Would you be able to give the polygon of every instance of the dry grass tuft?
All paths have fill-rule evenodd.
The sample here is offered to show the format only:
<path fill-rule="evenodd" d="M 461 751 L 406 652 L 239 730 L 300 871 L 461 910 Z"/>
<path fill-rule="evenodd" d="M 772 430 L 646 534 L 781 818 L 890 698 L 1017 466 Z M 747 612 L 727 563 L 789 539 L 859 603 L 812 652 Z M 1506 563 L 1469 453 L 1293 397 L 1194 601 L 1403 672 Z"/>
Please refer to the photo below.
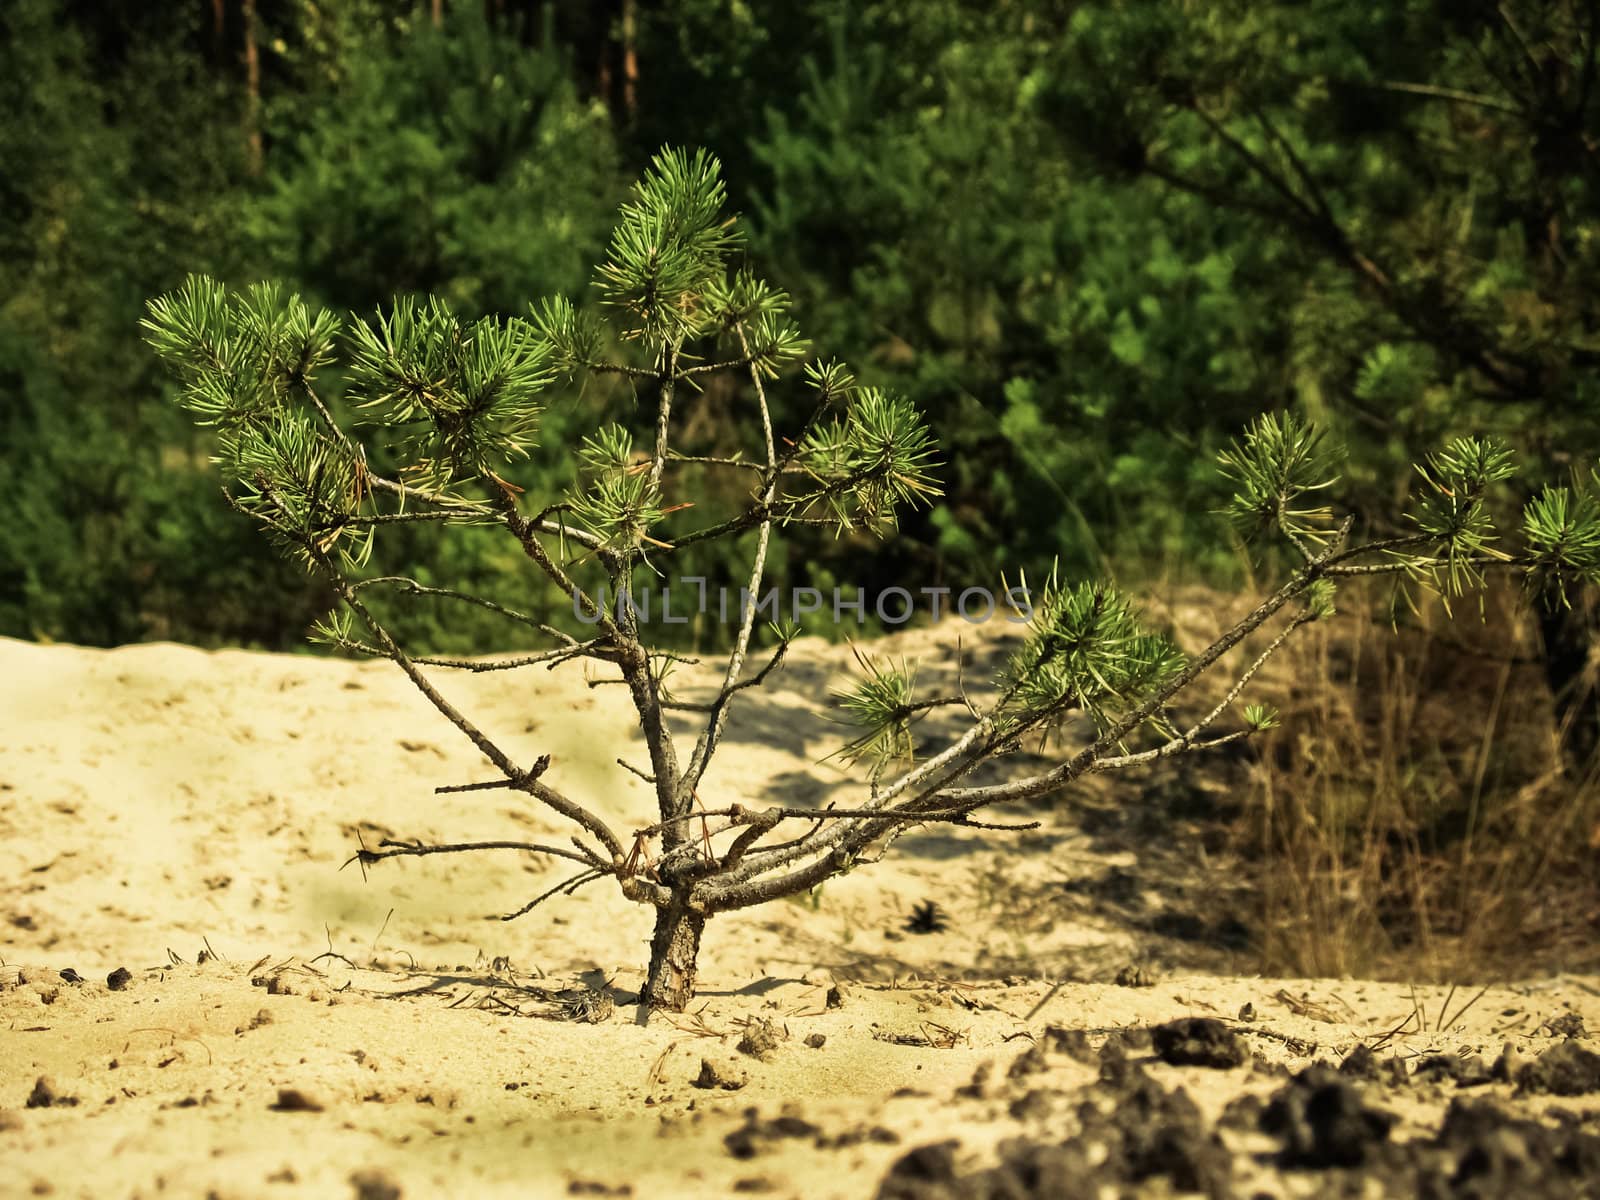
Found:
<path fill-rule="evenodd" d="M 1338 619 L 1304 630 L 1266 671 L 1257 695 L 1279 706 L 1284 726 L 1262 744 L 1240 846 L 1260 867 L 1260 969 L 1275 973 L 1455 981 L 1592 965 L 1600 907 L 1600 760 L 1574 775 L 1563 768 L 1561 736 L 1540 662 L 1537 624 L 1512 588 L 1487 595 L 1481 621 L 1468 611 L 1449 621 L 1433 602 L 1390 623 L 1385 593 L 1345 588 Z"/>

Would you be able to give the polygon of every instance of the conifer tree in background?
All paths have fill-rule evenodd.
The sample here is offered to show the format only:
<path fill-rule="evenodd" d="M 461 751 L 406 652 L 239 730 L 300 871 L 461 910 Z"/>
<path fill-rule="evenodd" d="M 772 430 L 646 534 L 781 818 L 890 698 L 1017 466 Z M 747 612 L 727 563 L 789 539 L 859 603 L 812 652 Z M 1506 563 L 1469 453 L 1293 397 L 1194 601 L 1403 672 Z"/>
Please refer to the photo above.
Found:
<path fill-rule="evenodd" d="M 656 915 L 643 1000 L 678 1010 L 692 997 L 702 932 L 710 916 L 802 892 L 879 855 L 905 829 L 937 821 L 988 830 L 1028 827 L 980 822 L 974 815 L 994 805 L 1052 793 L 1086 773 L 1111 771 L 1228 744 L 1274 724 L 1269 708 L 1245 705 L 1240 728 L 1215 729 L 1264 662 L 1302 626 L 1332 616 L 1338 580 L 1401 572 L 1452 597 L 1480 584 L 1490 568 L 1515 568 L 1557 604 L 1600 579 L 1600 479 L 1591 471 L 1566 488 L 1547 488 L 1526 508 L 1521 549 L 1500 549 L 1490 520 L 1489 491 L 1511 475 L 1510 453 L 1489 439 L 1458 438 L 1420 467 L 1425 493 L 1409 534 L 1356 546 L 1323 500 L 1335 470 L 1320 435 L 1289 413 L 1261 418 L 1221 462 L 1237 489 L 1231 515 L 1246 532 L 1277 534 L 1298 554 L 1297 567 L 1266 599 L 1191 660 L 1144 627 L 1134 606 L 1109 585 L 1051 579 L 1028 599 L 1030 633 L 998 680 L 956 699 L 919 700 L 908 672 L 872 662 L 842 708 L 861 730 L 844 755 L 871 768 L 850 808 L 752 807 L 721 801 L 706 776 L 739 694 L 779 669 L 795 634 L 774 626 L 760 666 L 751 666 L 761 606 L 745 603 L 715 696 L 703 705 L 679 702 L 669 687 L 676 656 L 650 647 L 637 607 L 604 603 L 667 571 L 684 547 L 751 534 L 745 595 L 759 597 L 773 539 L 798 522 L 889 535 L 899 515 L 937 495 L 933 442 L 917 410 L 896 395 L 858 385 L 843 365 L 807 357 L 784 295 L 740 266 L 716 159 L 669 150 L 657 156 L 623 208 L 596 283 L 614 319 L 607 323 L 557 299 L 534 306 L 527 317 L 462 323 L 441 301 L 398 301 L 388 315 L 349 325 L 267 284 L 236 293 L 201 277 L 151 304 L 146 336 L 184 380 L 180 403 L 216 431 L 232 505 L 333 588 L 343 606 L 318 629 L 321 640 L 350 652 L 389 658 L 499 772 L 498 780 L 443 789 L 504 787 L 524 794 L 574 825 L 570 843 L 384 844 L 359 860 L 509 847 L 574 863 L 578 871 L 522 908 L 606 878 Z M 507 670 L 588 658 L 627 685 L 649 765 L 618 766 L 647 781 L 654 804 L 627 827 L 614 827 L 573 791 L 558 761 L 517 762 L 436 687 L 430 670 Z M 422 594 L 482 608 L 476 595 L 372 572 L 379 530 L 409 521 L 498 528 L 588 624 L 578 639 L 497 604 L 509 637 L 539 635 L 554 644 L 515 659 L 473 663 L 411 656 L 389 628 L 384 600 Z M 605 426 L 570 450 L 582 467 L 578 489 L 540 512 L 525 511 L 518 477 L 550 390 L 597 373 L 626 375 L 653 409 L 646 429 Z M 736 380 L 761 432 L 748 456 L 699 456 L 677 446 L 685 403 L 716 374 Z M 968 778 L 977 767 L 1081 718 L 1089 736 L 1052 769 L 978 786 Z M 398 447 L 407 466 L 388 478 L 370 468 L 367 450 L 319 391 L 318 373 L 339 363 L 365 428 Z M 746 482 L 745 503 L 728 519 L 707 520 L 680 487 L 687 466 L 725 470 Z M 1234 665 L 1222 702 L 1180 716 L 1185 691 L 1259 629 L 1270 635 L 1252 658 Z M 972 720 L 960 736 L 913 759 L 912 723 L 920 712 L 944 703 L 967 708 Z M 810 413 L 796 430 L 775 429 L 768 388 L 798 388 Z M 671 714 L 694 723 L 689 737 L 669 724 Z"/>

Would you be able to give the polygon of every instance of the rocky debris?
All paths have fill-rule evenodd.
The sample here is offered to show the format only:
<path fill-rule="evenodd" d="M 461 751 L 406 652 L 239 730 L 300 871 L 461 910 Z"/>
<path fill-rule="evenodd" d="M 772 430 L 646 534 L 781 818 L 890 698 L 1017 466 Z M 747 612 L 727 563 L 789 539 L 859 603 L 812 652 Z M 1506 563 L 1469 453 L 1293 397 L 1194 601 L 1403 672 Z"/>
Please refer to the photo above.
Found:
<path fill-rule="evenodd" d="M 125 989 L 132 980 L 132 973 L 125 967 L 119 967 L 111 972 L 107 978 L 107 986 L 113 991 L 120 991 Z"/>
<path fill-rule="evenodd" d="M 818 1135 L 814 1141 L 818 1149 L 842 1149 L 866 1143 L 889 1145 L 898 1145 L 901 1140 L 900 1135 L 885 1127 L 876 1125 L 858 1125 L 839 1134 L 830 1136 Z"/>
<path fill-rule="evenodd" d="M 563 989 L 555 994 L 555 1015 L 560 1019 L 590 1024 L 602 1024 L 611 1018 L 615 1010 L 615 1002 L 608 990 L 589 987 Z"/>
<path fill-rule="evenodd" d="M 294 1088 L 279 1088 L 275 1102 L 268 1107 L 273 1111 L 282 1112 L 323 1112 L 323 1105 L 312 1098 L 300 1089 Z"/>
<path fill-rule="evenodd" d="M 1098 1057 L 1091 1044 L 1088 1034 L 1080 1029 L 1071 1029 L 1057 1025 L 1050 1025 L 1044 1031 L 1044 1041 L 1048 1050 L 1054 1053 L 1063 1053 L 1077 1062 L 1088 1065 L 1092 1065 L 1098 1062 Z"/>
<path fill-rule="evenodd" d="M 1379 1064 L 1375 1052 L 1364 1042 L 1354 1048 L 1339 1065 L 1340 1073 L 1352 1079 L 1374 1082 L 1379 1078 Z"/>
<path fill-rule="evenodd" d="M 1154 974 L 1140 966 L 1131 964 L 1120 967 L 1113 981 L 1118 987 L 1139 988 L 1153 987 L 1156 981 Z"/>
<path fill-rule="evenodd" d="M 1504 1045 L 1491 1070 L 1492 1079 L 1497 1082 L 1514 1083 L 1518 1074 L 1527 1063 L 1527 1059 L 1514 1043 L 1507 1041 Z"/>
<path fill-rule="evenodd" d="M 788 1037 L 788 1033 L 769 1019 L 757 1018 L 746 1023 L 743 1033 L 735 1048 L 740 1052 L 763 1061 L 769 1061 L 775 1053 L 777 1048 Z"/>
<path fill-rule="evenodd" d="M 297 994 L 296 990 L 286 978 L 283 971 L 275 971 L 270 974 L 265 974 L 252 976 L 250 981 L 252 986 L 264 988 L 269 995 L 282 995 L 287 996 Z"/>
<path fill-rule="evenodd" d="M 1258 1093 L 1248 1092 L 1236 1096 L 1227 1103 L 1219 1117 L 1218 1124 L 1221 1128 L 1244 1131 L 1255 1131 L 1260 1128 L 1262 1116 L 1267 1106 L 1267 1100 Z"/>
<path fill-rule="evenodd" d="M 37 1079 L 25 1103 L 26 1108 L 71 1107 L 79 1104 L 79 1098 L 63 1093 L 50 1076 L 41 1075 Z"/>
<path fill-rule="evenodd" d="M 244 1024 L 236 1027 L 235 1034 L 239 1035 L 273 1023 L 272 1013 L 265 1009 L 259 1009 L 255 1016 Z"/>
<path fill-rule="evenodd" d="M 1100 1059 L 1102 1066 L 1109 1062 L 1119 1062 L 1135 1054 L 1142 1054 L 1151 1050 L 1153 1042 L 1149 1029 L 1131 1027 L 1111 1033 L 1102 1045 L 1100 1051 Z"/>
<path fill-rule="evenodd" d="M 1075 1092 L 1077 1133 L 1063 1140 L 1015 1139 L 1002 1145 L 997 1165 L 963 1175 L 956 1169 L 957 1142 L 934 1143 L 913 1149 L 894 1163 L 879 1188 L 878 1200 L 1083 1200 L 1128 1193 L 1158 1179 L 1168 1191 L 1201 1194 L 1219 1200 L 1234 1196 L 1231 1155 L 1222 1141 L 1207 1125 L 1197 1105 L 1182 1088 L 1168 1091 L 1118 1049 L 1102 1061 L 1100 1082 Z M 1041 1089 L 1035 1089 L 1018 1103 L 1050 1104 Z"/>
<path fill-rule="evenodd" d="M 1587 1038 L 1587 1033 L 1584 1020 L 1580 1014 L 1568 1011 L 1546 1021 L 1540 1026 L 1554 1037 L 1571 1038 Z"/>
<path fill-rule="evenodd" d="M 1439 1194 L 1487 1199 L 1502 1197 L 1553 1197 L 1595 1195 L 1600 1177 L 1600 1137 L 1571 1128 L 1554 1128 L 1509 1114 L 1493 1101 L 1455 1099 L 1433 1144 L 1448 1153 L 1438 1174 L 1448 1171 L 1447 1188 L 1436 1189 Z"/>
<path fill-rule="evenodd" d="M 1260 1118 L 1260 1129 L 1278 1139 L 1282 1145 L 1280 1157 L 1285 1165 L 1304 1167 L 1358 1166 L 1366 1161 L 1374 1148 L 1384 1143 L 1397 1120 L 1392 1114 L 1367 1107 L 1357 1089 L 1344 1076 L 1324 1067 L 1311 1067 L 1300 1072 L 1269 1101 Z"/>
<path fill-rule="evenodd" d="M 1457 1087 L 1466 1088 L 1488 1085 L 1492 1079 L 1490 1068 L 1479 1055 L 1473 1055 L 1465 1058 L 1454 1055 L 1435 1054 L 1425 1058 L 1418 1064 L 1411 1077 L 1417 1082 L 1453 1082 Z"/>
<path fill-rule="evenodd" d="M 1008 1106 L 1007 1111 L 1012 1118 L 1019 1121 L 1042 1121 L 1055 1111 L 1059 1093 L 1047 1088 L 1034 1088 L 1015 1099 Z"/>
<path fill-rule="evenodd" d="M 724 1143 L 729 1153 L 737 1159 L 751 1159 L 778 1141 L 790 1138 L 817 1138 L 821 1132 L 817 1126 L 792 1113 L 785 1113 L 775 1118 L 761 1119 L 757 1109 L 752 1107 L 745 1111 L 745 1123 L 724 1138 Z"/>
<path fill-rule="evenodd" d="M 403 1191 L 400 1187 L 386 1171 L 380 1168 L 365 1168 L 353 1172 L 349 1177 L 349 1181 L 354 1189 L 355 1200 L 400 1200 Z"/>
<path fill-rule="evenodd" d="M 1600 1091 L 1600 1056 L 1570 1039 L 1547 1050 L 1533 1062 L 1520 1068 L 1514 1077 L 1519 1090 L 1528 1093 L 1544 1093 L 1560 1096 L 1575 1096 Z"/>
<path fill-rule="evenodd" d="M 699 1075 L 691 1082 L 693 1087 L 704 1089 L 738 1090 L 748 1084 L 748 1074 L 734 1063 L 721 1063 L 702 1057 Z"/>
<path fill-rule="evenodd" d="M 955 1190 L 958 1179 L 955 1156 L 959 1141 L 947 1140 L 917 1147 L 903 1155 L 892 1164 L 877 1193 L 877 1200 L 953 1200 L 958 1196 L 976 1194 Z"/>
<path fill-rule="evenodd" d="M 969 1098 L 985 1098 L 995 1091 L 992 1079 L 993 1063 L 986 1060 L 978 1064 L 969 1082 L 955 1089 L 955 1096 Z"/>
<path fill-rule="evenodd" d="M 1015 1079 L 1048 1071 L 1049 1063 L 1045 1053 L 1036 1045 L 1030 1047 L 1017 1057 L 1008 1069 L 1007 1074 L 1008 1079 Z"/>
<path fill-rule="evenodd" d="M 1222 1021 L 1211 1018 L 1183 1018 L 1154 1027 L 1151 1032 L 1154 1053 L 1168 1065 L 1189 1065 L 1220 1069 L 1230 1069 L 1244 1065 L 1250 1058 L 1250 1053 L 1238 1035 Z"/>

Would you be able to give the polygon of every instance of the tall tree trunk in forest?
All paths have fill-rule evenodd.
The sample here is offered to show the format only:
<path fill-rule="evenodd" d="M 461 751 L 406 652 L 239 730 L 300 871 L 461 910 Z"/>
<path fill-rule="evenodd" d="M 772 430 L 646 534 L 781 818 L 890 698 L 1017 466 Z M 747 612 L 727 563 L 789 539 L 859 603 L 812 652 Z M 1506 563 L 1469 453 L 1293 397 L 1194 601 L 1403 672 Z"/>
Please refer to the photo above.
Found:
<path fill-rule="evenodd" d="M 636 116 L 638 68 L 636 50 L 636 0 L 622 0 L 621 30 L 622 54 L 623 101 L 624 111 L 630 121 Z"/>
<path fill-rule="evenodd" d="M 431 0 L 431 18 L 434 29 L 442 28 L 443 14 L 443 0 Z"/>
<path fill-rule="evenodd" d="M 263 148 L 260 115 L 261 102 L 257 18 L 257 0 L 241 0 L 244 31 L 244 52 L 247 96 L 245 118 L 245 125 L 249 170 L 252 175 L 260 175 L 263 164 Z"/>
<path fill-rule="evenodd" d="M 213 61 L 221 62 L 225 28 L 225 0 L 211 0 L 212 18 L 212 45 Z"/>

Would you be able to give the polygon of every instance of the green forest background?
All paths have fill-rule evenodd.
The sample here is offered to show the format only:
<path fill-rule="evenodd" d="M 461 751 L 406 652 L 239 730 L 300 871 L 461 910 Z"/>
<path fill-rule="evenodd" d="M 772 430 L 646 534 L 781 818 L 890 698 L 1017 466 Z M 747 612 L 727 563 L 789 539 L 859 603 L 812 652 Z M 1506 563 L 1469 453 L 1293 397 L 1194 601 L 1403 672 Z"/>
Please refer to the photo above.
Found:
<path fill-rule="evenodd" d="M 367 313 L 401 293 L 437 293 L 465 315 L 516 313 L 553 292 L 593 304 L 589 278 L 625 188 L 661 144 L 706 146 L 722 159 L 755 266 L 794 295 L 806 335 L 872 382 L 906 391 L 929 416 L 944 450 L 946 497 L 888 547 L 797 536 L 776 582 L 987 586 L 1019 570 L 1172 575 L 1236 584 L 1248 563 L 1222 529 L 1213 453 L 1260 411 L 1294 405 L 1352 450 L 1345 495 L 1369 532 L 1391 520 L 1412 481 L 1408 463 L 1450 433 L 1502 433 L 1525 454 L 1527 488 L 1591 461 L 1600 446 L 1599 156 L 1594 7 L 1582 3 L 1126 4 L 672 0 L 589 3 L 207 0 L 153 6 L 128 0 L 11 0 L 0 27 L 0 464 L 16 508 L 0 528 L 0 634 L 102 645 L 153 638 L 292 649 L 329 598 L 220 503 L 203 436 L 188 429 L 137 330 L 144 301 L 198 271 L 235 284 L 269 276 L 325 305 Z M 436 544 L 418 533 L 387 567 L 512 596 L 530 584 L 486 537 Z M 632 398 L 598 394 L 550 412 L 525 487 L 555 495 L 567 484 L 576 439 Z M 407 633 L 432 650 L 486 650 L 492 628 L 416 617 Z M 736 398 L 711 392 L 699 401 L 699 433 L 709 445 L 738 442 Z M 729 564 L 694 563 L 716 580 Z"/>

